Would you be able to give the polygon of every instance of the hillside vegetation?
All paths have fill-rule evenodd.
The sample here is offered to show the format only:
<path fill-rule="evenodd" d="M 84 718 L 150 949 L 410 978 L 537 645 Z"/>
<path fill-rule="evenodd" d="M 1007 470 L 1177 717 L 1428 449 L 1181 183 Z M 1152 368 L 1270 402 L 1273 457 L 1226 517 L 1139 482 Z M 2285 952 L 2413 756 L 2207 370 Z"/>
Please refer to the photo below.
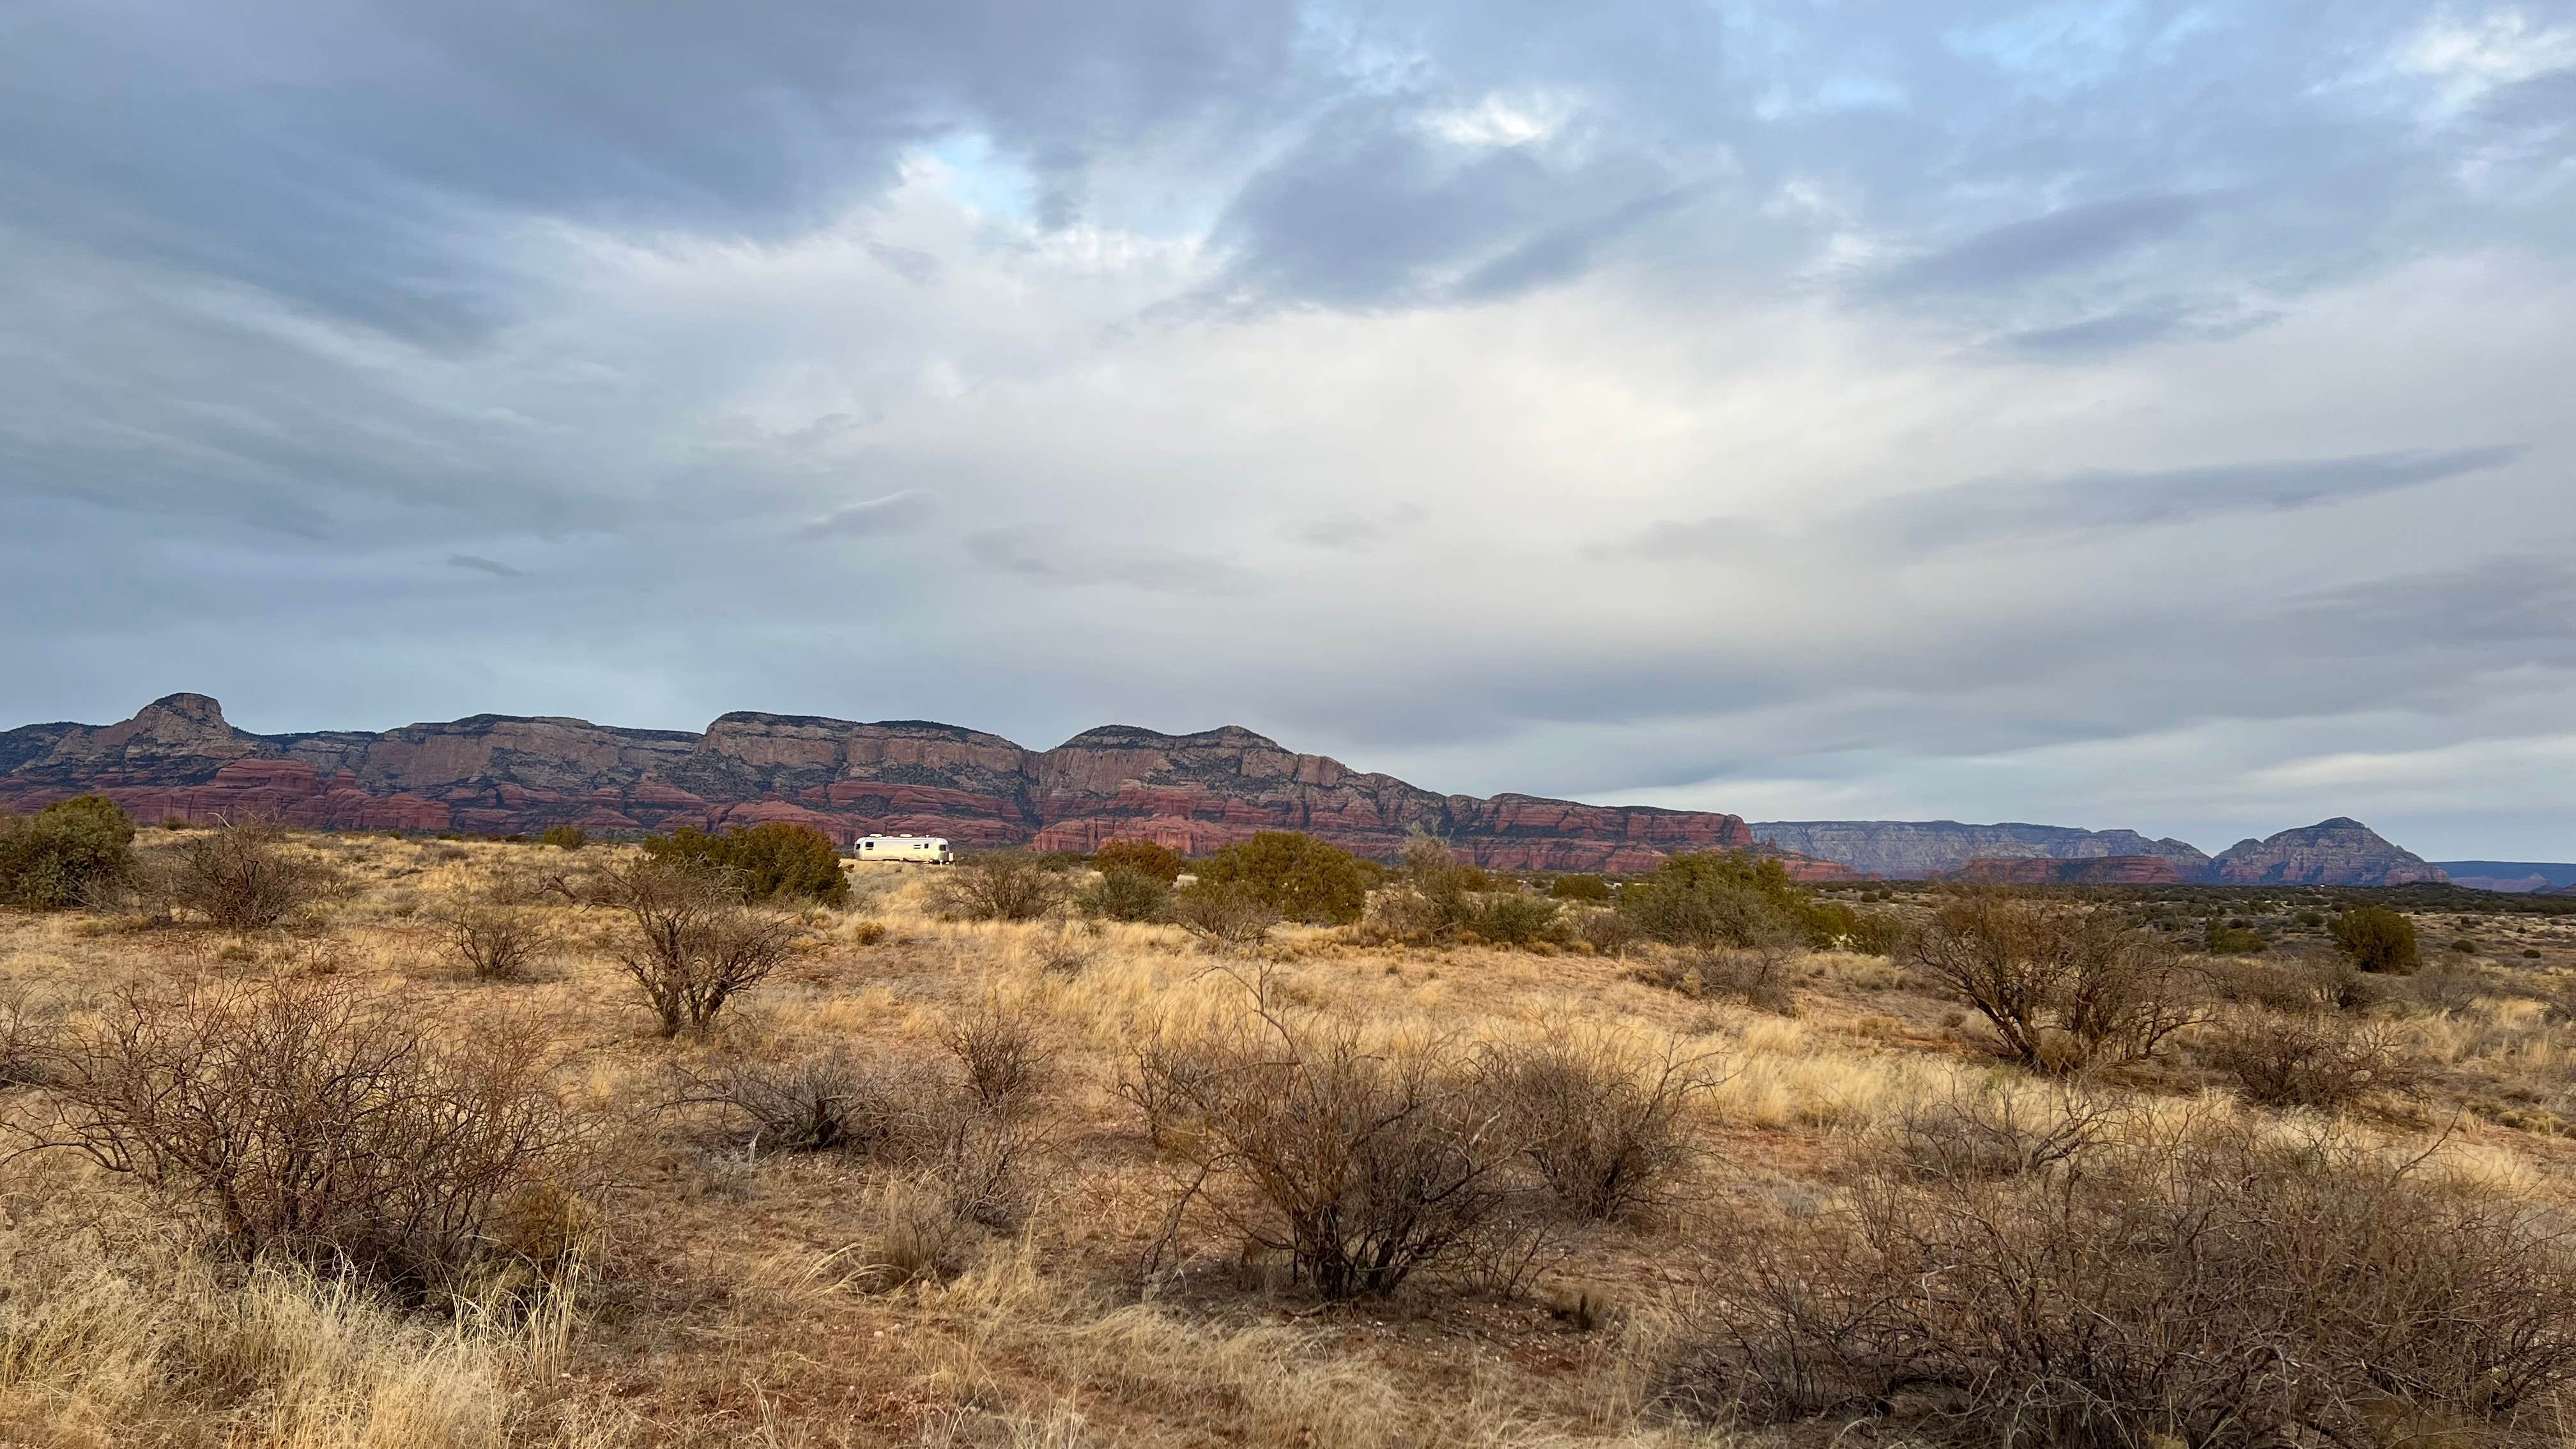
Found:
<path fill-rule="evenodd" d="M 0 1443 L 75 1446 L 1426 1446 L 1916 1443 L 2151 1446 L 2555 1442 L 2576 1405 L 2576 1254 L 2566 1236 L 2576 1097 L 2576 922 L 2547 914 L 2361 913 L 2374 897 L 1850 888 L 1822 898 L 1749 859 L 1694 857 L 1628 882 L 1488 874 L 1419 847 L 1396 869 L 1347 867 L 1316 845 L 1268 840 L 1200 873 L 1150 850 L 814 872 L 810 843 L 783 836 L 631 847 L 156 827 L 133 835 L 88 806 L 8 837 L 25 879 L 0 927 Z"/>

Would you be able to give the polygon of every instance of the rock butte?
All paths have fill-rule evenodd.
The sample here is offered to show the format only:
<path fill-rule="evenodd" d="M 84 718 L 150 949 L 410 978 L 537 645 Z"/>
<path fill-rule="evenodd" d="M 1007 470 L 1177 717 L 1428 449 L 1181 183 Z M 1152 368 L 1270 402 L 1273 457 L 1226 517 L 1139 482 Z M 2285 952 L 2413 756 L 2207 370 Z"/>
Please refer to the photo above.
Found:
<path fill-rule="evenodd" d="M 521 833 L 561 824 L 608 833 L 798 821 L 845 841 L 867 832 L 940 834 L 966 846 L 1090 850 L 1113 838 L 1143 839 L 1198 854 L 1268 829 L 1304 830 L 1368 855 L 1391 859 L 1416 829 L 1441 837 L 1462 857 L 1489 868 L 1639 872 L 1675 853 L 1757 845 L 1738 815 L 1641 807 L 1604 807 L 1511 794 L 1490 798 L 1438 794 L 1320 756 L 1295 753 L 1238 726 L 1179 736 L 1119 725 L 1086 731 L 1052 750 L 1031 752 L 999 736 L 918 720 L 871 723 L 759 713 L 728 713 L 699 734 L 604 727 L 571 718 L 482 716 L 384 731 L 257 735 L 232 728 L 212 697 L 174 693 L 118 725 L 43 724 L 0 733 L 0 803 L 22 810 L 87 790 L 107 794 L 143 822 L 268 816 L 315 828 Z M 1802 880 L 1857 879 L 1850 868 L 1790 854 L 1785 863 Z"/>

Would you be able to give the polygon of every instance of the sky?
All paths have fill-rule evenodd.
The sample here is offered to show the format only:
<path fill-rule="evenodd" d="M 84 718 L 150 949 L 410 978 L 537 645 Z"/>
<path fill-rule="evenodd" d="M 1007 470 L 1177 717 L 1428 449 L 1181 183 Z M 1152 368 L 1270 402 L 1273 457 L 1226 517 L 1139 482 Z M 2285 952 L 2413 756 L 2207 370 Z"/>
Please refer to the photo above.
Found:
<path fill-rule="evenodd" d="M 1041 748 L 1102 722 L 1182 732 L 1230 723 L 1436 789 L 1729 810 L 1749 817 L 2014 819 L 2173 834 L 2204 847 L 2349 814 L 2430 857 L 2576 858 L 2576 0 L 2547 3 L 1516 3 L 808 3 L 18 0 L 0 20 L 0 723 L 117 719 L 167 691 L 212 693 L 245 729 L 378 728 L 489 711 L 693 730 L 728 709 L 957 722 Z"/>

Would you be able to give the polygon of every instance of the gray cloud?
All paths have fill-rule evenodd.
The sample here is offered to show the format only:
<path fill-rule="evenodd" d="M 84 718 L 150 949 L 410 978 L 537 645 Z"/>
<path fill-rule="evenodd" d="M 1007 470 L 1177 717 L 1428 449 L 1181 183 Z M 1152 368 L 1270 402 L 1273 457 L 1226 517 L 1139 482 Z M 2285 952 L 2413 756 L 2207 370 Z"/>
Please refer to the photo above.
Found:
<path fill-rule="evenodd" d="M 808 521 L 797 530 L 798 536 L 809 539 L 882 536 L 913 531 L 927 524 L 937 509 L 932 497 L 916 490 L 902 490 L 889 495 L 848 504 Z"/>
<path fill-rule="evenodd" d="M 526 576 L 523 571 L 502 562 L 470 554 L 456 553 L 449 555 L 445 561 L 449 566 L 484 573 L 503 578 L 522 578 Z"/>
<path fill-rule="evenodd" d="M 2530 855 L 2576 808 L 2563 770 L 2461 775 L 2457 802 L 2265 793 L 2283 760 L 2548 738 L 2576 713 L 2563 637 L 2576 444 L 2557 381 L 2576 369 L 2569 75 L 2512 55 L 2428 70 L 2423 37 L 2480 17 L 2426 0 L 2261 7 L 2156 0 L 2084 11 L 1868 0 L 1834 6 L 1462 3 L 776 4 L 753 13 L 411 0 L 155 12 L 33 0 L 0 46 L 0 612 L 0 717 L 112 717 L 184 683 L 275 729 L 516 709 L 690 728 L 728 707 L 951 718 L 1039 742 L 1111 718 L 1184 726 L 1224 717 L 1450 789 L 1576 790 L 1767 813 L 2056 817 L 2217 840 L 2337 812 L 2525 832 L 2450 852 Z"/>
<path fill-rule="evenodd" d="M 1228 594 L 1242 592 L 1250 582 L 1243 571 L 1222 559 L 1173 551 L 1140 550 L 1077 540 L 1029 526 L 1013 526 L 970 533 L 962 540 L 968 553 L 981 567 L 1047 586 L 1074 587 L 1121 585 L 1152 593 L 1185 594 Z"/>
<path fill-rule="evenodd" d="M 2173 235 L 2199 217 L 2207 203 L 2201 198 L 2183 195 L 2149 194 L 2078 205 L 1987 230 L 1947 248 L 1898 266 L 1884 284 L 1892 292 L 1974 291 L 2017 286 L 2105 261 L 2136 247 Z"/>
<path fill-rule="evenodd" d="M 1944 549 L 2074 532 L 2171 526 L 2234 514 L 2289 511 L 2357 499 L 2509 466 L 2529 451 L 2521 445 L 2490 445 L 2446 450 L 2410 450 L 2342 457 L 2269 461 L 2133 472 L 2106 469 L 2042 480 L 1988 479 L 1889 498 L 1827 520 L 1817 528 L 1839 541 L 1883 548 Z M 1722 517 L 1658 524 L 1607 548 L 1607 554 L 1666 559 L 1716 557 L 1777 543 L 1792 535 L 1756 520 Z"/>

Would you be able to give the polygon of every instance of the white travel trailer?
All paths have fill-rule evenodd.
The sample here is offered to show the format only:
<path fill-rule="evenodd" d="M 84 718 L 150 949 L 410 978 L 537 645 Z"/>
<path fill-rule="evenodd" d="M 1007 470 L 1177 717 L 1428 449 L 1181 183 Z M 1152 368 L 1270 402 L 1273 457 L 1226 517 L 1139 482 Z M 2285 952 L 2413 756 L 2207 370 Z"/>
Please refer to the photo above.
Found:
<path fill-rule="evenodd" d="M 904 835 L 891 836 L 870 834 L 854 842 L 852 855 L 859 861 L 878 860 L 915 863 L 950 864 L 953 859 L 947 838 Z"/>

